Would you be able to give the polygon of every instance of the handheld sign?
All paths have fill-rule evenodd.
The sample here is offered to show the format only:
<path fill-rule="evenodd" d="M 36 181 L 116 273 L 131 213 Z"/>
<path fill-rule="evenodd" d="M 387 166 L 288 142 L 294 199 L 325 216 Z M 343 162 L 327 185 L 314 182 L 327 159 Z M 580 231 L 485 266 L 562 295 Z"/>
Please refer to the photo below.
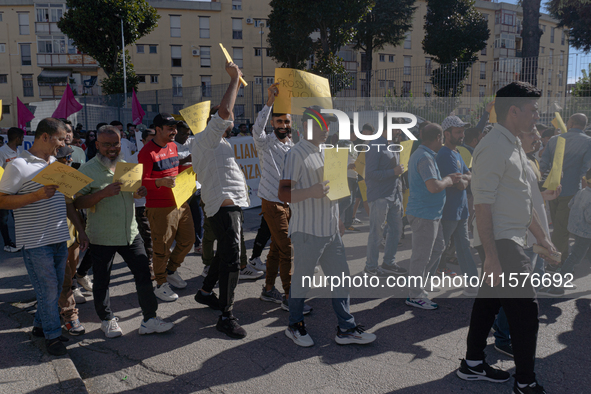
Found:
<path fill-rule="evenodd" d="M 363 180 L 358 182 L 358 185 L 362 198 L 363 201 L 367 201 L 367 188 L 365 180 Z"/>
<path fill-rule="evenodd" d="M 350 191 L 348 185 L 347 176 L 348 150 L 326 149 L 324 152 L 324 172 L 323 181 L 330 181 L 328 185 L 330 188 L 327 197 L 331 200 L 337 200 L 346 197 L 350 195 Z"/>
<path fill-rule="evenodd" d="M 562 137 L 558 137 L 557 139 L 553 161 L 552 167 L 548 176 L 543 186 L 545 188 L 548 190 L 556 190 L 561 181 L 562 172 L 566 140 Z"/>
<path fill-rule="evenodd" d="M 568 131 L 566 126 L 561 116 L 558 112 L 555 112 L 555 117 L 552 121 L 551 124 L 557 129 L 561 130 L 561 133 L 565 133 Z"/>
<path fill-rule="evenodd" d="M 405 172 L 408 171 L 408 166 L 411 154 L 413 144 L 414 140 L 406 140 L 399 143 L 403 146 L 403 151 L 400 151 L 399 161 L 399 165 L 403 165 L 405 169 Z"/>
<path fill-rule="evenodd" d="M 142 181 L 143 169 L 143 165 L 141 164 L 128 163 L 118 162 L 116 166 L 113 182 L 122 182 L 121 191 L 126 192 L 135 192 L 141 187 Z"/>
<path fill-rule="evenodd" d="M 0 179 L 1 181 L 2 176 L 4 172 L 4 170 L 1 166 L 0 169 Z"/>
<path fill-rule="evenodd" d="M 224 54 L 227 61 L 229 62 L 233 62 L 233 61 L 229 54 L 222 44 L 223 43 L 219 43 L 220 46 Z M 244 87 L 248 86 L 248 85 L 245 80 L 241 77 L 239 77 L 240 81 Z"/>
<path fill-rule="evenodd" d="M 172 189 L 176 204 L 178 209 L 196 192 L 196 175 L 192 167 L 190 167 L 182 172 L 177 176 L 175 181 L 175 185 Z"/>
<path fill-rule="evenodd" d="M 193 134 L 197 134 L 204 130 L 207 124 L 207 120 L 209 116 L 211 101 L 204 101 L 183 109 L 179 111 L 182 116 L 189 126 Z"/>
<path fill-rule="evenodd" d="M 46 186 L 51 185 L 57 185 L 60 192 L 68 197 L 72 197 L 79 191 L 87 185 L 94 181 L 93 179 L 85 175 L 73 168 L 56 161 L 48 166 L 35 176 L 32 181 Z"/>
<path fill-rule="evenodd" d="M 472 155 L 469 151 L 469 150 L 464 147 L 460 146 L 456 147 L 468 169 L 472 167 L 472 159 L 473 161 Z"/>
<path fill-rule="evenodd" d="M 365 152 L 360 152 L 357 157 L 356 161 L 355 162 L 355 171 L 363 178 L 365 178 L 365 164 L 366 166 L 365 157 Z"/>
<path fill-rule="evenodd" d="M 275 82 L 280 84 L 278 86 L 279 93 L 276 98 L 274 104 L 274 112 L 301 115 L 304 111 L 304 107 L 308 107 L 313 105 L 317 105 L 325 109 L 333 109 L 329 80 L 314 74 L 299 70 L 286 68 L 275 68 Z M 292 98 L 301 98 L 302 105 L 292 105 Z"/>

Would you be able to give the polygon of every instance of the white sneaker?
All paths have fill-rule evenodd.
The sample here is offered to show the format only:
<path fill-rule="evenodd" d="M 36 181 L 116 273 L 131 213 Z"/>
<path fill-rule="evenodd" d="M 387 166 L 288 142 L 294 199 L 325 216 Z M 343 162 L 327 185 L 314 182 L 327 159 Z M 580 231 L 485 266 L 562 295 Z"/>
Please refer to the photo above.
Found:
<path fill-rule="evenodd" d="M 81 292 L 80 288 L 76 287 L 73 291 L 73 294 L 76 304 L 83 304 L 87 302 L 86 298 L 85 297 Z"/>
<path fill-rule="evenodd" d="M 80 284 L 85 290 L 89 291 L 92 291 L 93 287 L 93 283 L 89 276 L 88 275 L 80 277 L 81 276 L 76 275 L 76 279 L 79 285 Z"/>
<path fill-rule="evenodd" d="M 201 276 L 206 277 L 207 277 L 210 267 L 211 266 L 204 266 L 204 268 L 201 274 Z"/>
<path fill-rule="evenodd" d="M 429 310 L 433 310 L 438 308 L 438 304 L 434 302 L 427 298 L 407 298 L 405 302 L 407 305 L 423 309 Z"/>
<path fill-rule="evenodd" d="M 122 331 L 117 322 L 118 318 L 116 317 L 110 320 L 103 320 L 101 326 L 101 330 L 106 334 L 104 335 L 108 338 L 113 338 L 118 337 L 122 335 Z"/>
<path fill-rule="evenodd" d="M 266 272 L 266 263 L 262 262 L 263 261 L 259 258 L 261 257 L 255 257 L 257 258 L 250 259 L 249 262 L 254 268 L 260 271 Z"/>
<path fill-rule="evenodd" d="M 139 334 L 141 335 L 155 333 L 162 333 L 167 331 L 173 328 L 174 323 L 170 322 L 166 322 L 159 317 L 155 317 L 148 320 L 147 322 L 142 320 L 139 330 Z"/>
<path fill-rule="evenodd" d="M 168 283 L 176 288 L 181 289 L 185 288 L 187 286 L 187 282 L 182 279 L 178 273 L 178 271 L 176 271 L 172 274 L 168 274 L 167 277 L 167 281 Z"/>
<path fill-rule="evenodd" d="M 299 346 L 306 347 L 314 346 L 314 342 L 310 336 L 306 331 L 304 322 L 303 321 L 292 326 L 288 326 L 285 331 L 286 336 L 291 339 Z"/>
<path fill-rule="evenodd" d="M 255 280 L 260 278 L 265 275 L 265 273 L 256 269 L 251 264 L 247 264 L 245 268 L 240 270 L 239 279 L 251 279 Z"/>
<path fill-rule="evenodd" d="M 167 283 L 163 283 L 160 287 L 156 286 L 154 290 L 154 294 L 161 300 L 168 302 L 176 301 L 178 299 L 178 295 L 172 291 L 169 284 Z"/>
<path fill-rule="evenodd" d="M 477 287 L 473 287 L 469 286 L 468 288 L 467 286 L 461 294 L 467 297 L 476 297 L 478 294 L 479 288 Z"/>
<path fill-rule="evenodd" d="M 370 333 L 364 332 L 363 326 L 357 326 L 351 329 L 343 331 L 337 326 L 337 334 L 335 338 L 336 342 L 341 345 L 352 344 L 368 344 L 375 341 L 377 335 Z"/>
<path fill-rule="evenodd" d="M 4 251 L 7 252 L 11 253 L 15 253 L 21 250 L 21 248 L 18 248 L 10 245 L 6 245 L 5 247 L 4 245 Z"/>

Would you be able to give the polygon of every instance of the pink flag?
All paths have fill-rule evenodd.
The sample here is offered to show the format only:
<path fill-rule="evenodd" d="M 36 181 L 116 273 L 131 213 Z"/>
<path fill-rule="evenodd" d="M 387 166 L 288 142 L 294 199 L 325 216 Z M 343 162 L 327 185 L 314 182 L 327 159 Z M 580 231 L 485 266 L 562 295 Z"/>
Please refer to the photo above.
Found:
<path fill-rule="evenodd" d="M 143 118 L 145 115 L 145 113 L 141 106 L 139 101 L 137 98 L 136 93 L 134 88 L 132 98 L 132 122 L 134 125 L 138 125 L 142 123 Z"/>
<path fill-rule="evenodd" d="M 52 116 L 54 118 L 66 118 L 71 115 L 81 110 L 84 107 L 79 103 L 77 102 L 71 89 L 69 84 L 68 84 L 58 106 Z"/>
<path fill-rule="evenodd" d="M 29 110 L 20 100 L 17 96 L 17 107 L 18 127 L 22 129 L 22 130 L 26 130 L 26 124 L 36 117 L 29 111 Z"/>

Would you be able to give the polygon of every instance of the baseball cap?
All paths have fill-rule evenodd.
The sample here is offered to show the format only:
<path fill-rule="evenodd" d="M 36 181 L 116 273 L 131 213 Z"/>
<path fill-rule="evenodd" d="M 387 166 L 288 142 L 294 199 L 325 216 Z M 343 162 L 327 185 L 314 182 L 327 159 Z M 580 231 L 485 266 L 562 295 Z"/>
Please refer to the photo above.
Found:
<path fill-rule="evenodd" d="M 168 113 L 161 113 L 157 115 L 156 115 L 153 120 L 153 124 L 157 127 L 161 127 L 166 125 L 173 126 L 171 125 L 176 125 L 178 122 L 173 116 Z"/>
<path fill-rule="evenodd" d="M 450 128 L 451 127 L 464 127 L 470 125 L 470 123 L 463 122 L 459 117 L 455 116 L 447 116 L 449 117 L 445 118 L 441 125 L 441 126 L 444 131 Z"/>
<path fill-rule="evenodd" d="M 74 150 L 70 147 L 69 146 L 65 146 L 58 149 L 56 155 L 55 154 L 56 159 L 67 157 L 67 156 L 72 154 Z"/>
<path fill-rule="evenodd" d="M 315 105 L 310 107 L 306 108 L 303 114 L 302 121 L 305 122 L 309 119 L 314 119 L 312 115 L 317 116 L 319 114 L 323 117 L 326 122 L 334 122 L 338 121 L 338 119 L 334 114 L 326 113 L 321 113 L 321 109 L 323 109 L 319 106 Z"/>

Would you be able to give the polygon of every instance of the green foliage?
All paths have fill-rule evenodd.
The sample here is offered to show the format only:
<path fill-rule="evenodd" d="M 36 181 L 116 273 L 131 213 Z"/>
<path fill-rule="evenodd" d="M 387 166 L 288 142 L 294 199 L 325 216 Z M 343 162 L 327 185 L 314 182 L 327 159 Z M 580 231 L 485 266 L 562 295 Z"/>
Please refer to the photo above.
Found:
<path fill-rule="evenodd" d="M 581 70 L 583 77 L 579 78 L 576 82 L 574 87 L 571 93 L 573 97 L 591 97 L 591 65 L 589 65 L 589 73 L 584 69 Z"/>
<path fill-rule="evenodd" d="M 479 122 L 481 117 L 484 112 L 486 107 L 490 102 L 495 100 L 495 96 L 491 96 L 489 97 L 485 97 L 480 101 L 479 102 L 474 109 L 470 111 L 470 117 L 468 121 L 470 123 L 475 126 Z"/>
<path fill-rule="evenodd" d="M 66 4 L 68 9 L 58 24 L 61 31 L 74 41 L 75 46 L 81 51 L 93 57 L 100 65 L 108 76 L 118 73 L 121 66 L 121 21 L 120 17 L 123 18 L 124 37 L 126 46 L 134 43 L 142 37 L 154 30 L 160 17 L 157 13 L 156 9 L 149 5 L 146 0 L 67 0 Z"/>
<path fill-rule="evenodd" d="M 124 92 L 124 83 L 122 58 L 119 54 L 118 59 L 117 71 L 101 81 L 102 90 L 104 95 L 119 94 Z M 126 51 L 126 58 L 127 90 L 130 94 L 134 88 L 135 90 L 139 82 L 139 77 L 136 75 L 133 64 L 129 63 L 131 59 L 127 50 Z"/>
<path fill-rule="evenodd" d="M 568 27 L 569 41 L 570 45 L 586 53 L 591 52 L 591 0 L 549 0 L 547 7 L 551 15 L 560 21 L 558 27 Z"/>
<path fill-rule="evenodd" d="M 425 32 L 425 37 L 422 43 L 425 53 L 433 56 L 434 61 L 445 66 L 441 66 L 433 71 L 432 81 L 435 94 L 442 97 L 456 97 L 462 94 L 463 82 L 471 66 L 478 58 L 477 53 L 486 47 L 490 32 L 483 16 L 474 6 L 475 0 L 428 0 L 428 8 L 424 26 Z"/>

